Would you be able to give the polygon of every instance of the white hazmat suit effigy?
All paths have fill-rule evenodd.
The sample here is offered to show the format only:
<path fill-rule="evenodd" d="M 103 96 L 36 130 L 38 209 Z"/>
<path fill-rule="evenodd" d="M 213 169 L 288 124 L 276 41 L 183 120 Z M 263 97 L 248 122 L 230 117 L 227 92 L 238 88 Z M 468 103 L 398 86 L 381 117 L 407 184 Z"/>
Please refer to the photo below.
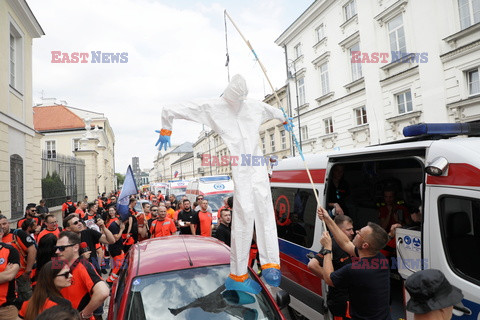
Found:
<path fill-rule="evenodd" d="M 278 242 L 276 224 L 267 170 L 268 161 L 260 161 L 264 156 L 258 143 L 260 125 L 270 119 L 280 119 L 283 123 L 284 117 L 282 111 L 265 103 L 247 98 L 248 92 L 244 78 L 235 74 L 220 98 L 194 102 L 187 102 L 164 107 L 162 113 L 162 128 L 158 142 L 160 149 L 170 144 L 170 136 L 172 128 L 172 123 L 175 118 L 194 121 L 208 126 L 220 136 L 229 149 L 231 156 L 237 156 L 242 160 L 251 159 L 251 162 L 241 160 L 236 166 L 232 164 L 232 176 L 234 184 L 234 201 L 232 217 L 231 262 L 231 273 L 225 284 L 228 290 L 240 290 L 255 293 L 260 292 L 260 286 L 254 281 L 248 277 L 247 268 L 254 226 L 256 230 L 256 240 L 259 252 L 263 277 L 270 285 L 278 286 L 281 279 Z"/>

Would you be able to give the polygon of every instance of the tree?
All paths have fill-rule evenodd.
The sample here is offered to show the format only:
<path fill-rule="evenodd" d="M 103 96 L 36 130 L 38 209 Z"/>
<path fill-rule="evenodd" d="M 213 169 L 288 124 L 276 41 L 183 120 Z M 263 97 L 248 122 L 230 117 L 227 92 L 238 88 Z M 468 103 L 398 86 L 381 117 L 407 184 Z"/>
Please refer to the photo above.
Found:
<path fill-rule="evenodd" d="M 66 196 L 66 188 L 60 177 L 56 171 L 54 171 L 51 176 L 49 172 L 48 172 L 46 177 L 42 179 L 42 198 L 46 199 L 46 206 L 51 207 L 61 204 L 64 200 Z"/>
<path fill-rule="evenodd" d="M 119 173 L 115 173 L 115 174 L 117 178 L 117 180 L 118 186 L 123 185 L 125 179 L 125 175 Z"/>

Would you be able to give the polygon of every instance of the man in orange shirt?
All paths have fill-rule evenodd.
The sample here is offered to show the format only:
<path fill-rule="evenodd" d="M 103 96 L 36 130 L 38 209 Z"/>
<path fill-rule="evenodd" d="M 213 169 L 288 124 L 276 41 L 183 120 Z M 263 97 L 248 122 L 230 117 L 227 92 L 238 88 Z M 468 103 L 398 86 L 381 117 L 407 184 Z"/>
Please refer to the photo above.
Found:
<path fill-rule="evenodd" d="M 70 231 L 63 231 L 60 235 L 55 248 L 58 259 L 62 260 L 68 264 L 74 280 L 71 286 L 61 289 L 62 296 L 71 302 L 73 307 L 79 311 L 82 319 L 87 319 L 92 316 L 94 312 L 101 306 L 109 294 L 109 286 L 104 282 L 96 271 L 93 265 L 87 260 L 80 257 L 79 252 L 81 240 L 79 235 Z M 102 319 L 101 314 L 95 316 L 96 319 Z"/>
<path fill-rule="evenodd" d="M 175 224 L 173 220 L 167 217 L 167 210 L 165 206 L 160 206 L 158 207 L 152 207 L 152 210 L 158 210 L 158 215 L 156 219 L 151 221 L 149 231 L 152 238 L 167 236 L 175 234 L 177 230 Z"/>
<path fill-rule="evenodd" d="M 171 206 L 171 201 L 167 200 L 165 203 L 165 205 L 167 212 L 167 217 L 168 217 L 173 220 L 175 220 L 175 211 Z"/>
<path fill-rule="evenodd" d="M 193 234 L 209 237 L 211 237 L 212 233 L 212 213 L 207 210 L 208 206 L 208 200 L 204 199 L 200 201 L 200 211 L 196 212 L 192 219 L 192 223 L 190 226 Z"/>
<path fill-rule="evenodd" d="M 17 319 L 17 308 L 13 305 L 16 298 L 15 285 L 15 276 L 18 272 L 20 267 L 20 260 L 18 251 L 12 246 L 4 243 L 0 243 L 0 261 L 3 261 L 0 265 L 0 273 L 1 277 L 0 284 L 0 319 Z M 0 238 L 3 234 L 2 227 L 0 229 Z"/>
<path fill-rule="evenodd" d="M 52 214 L 50 214 L 45 217 L 46 229 L 42 230 L 38 236 L 37 239 L 37 243 L 39 243 L 41 238 L 47 234 L 52 233 L 58 238 L 59 235 L 61 231 L 59 227 L 58 228 L 58 223 L 57 218 Z"/>
<path fill-rule="evenodd" d="M 76 208 L 75 214 L 77 214 L 81 219 L 85 219 L 88 203 L 84 201 L 82 201 L 77 209 Z"/>
<path fill-rule="evenodd" d="M 149 220 L 152 219 L 151 212 L 150 213 L 151 204 L 147 202 L 143 202 L 142 205 L 143 211 L 145 218 L 145 220 Z"/>
<path fill-rule="evenodd" d="M 36 260 L 37 249 L 36 248 L 34 239 L 21 229 L 13 230 L 10 229 L 10 225 L 8 219 L 4 216 L 0 214 L 0 227 L 2 230 L 0 231 L 1 241 L 14 247 L 20 255 L 20 268 L 16 276 L 18 298 L 24 301 L 30 299 L 32 293 L 30 275 L 31 277 L 32 270 Z"/>

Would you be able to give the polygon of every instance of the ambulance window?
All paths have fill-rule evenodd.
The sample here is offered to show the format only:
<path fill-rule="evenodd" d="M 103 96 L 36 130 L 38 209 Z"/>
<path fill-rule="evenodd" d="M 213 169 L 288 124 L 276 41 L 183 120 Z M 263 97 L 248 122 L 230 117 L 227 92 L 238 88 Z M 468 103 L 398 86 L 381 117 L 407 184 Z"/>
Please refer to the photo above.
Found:
<path fill-rule="evenodd" d="M 442 233 L 442 237 L 447 259 L 453 271 L 463 278 L 480 284 L 480 200 L 471 198 L 467 198 L 452 196 L 446 196 L 441 198 L 439 203 L 440 220 Z"/>
<path fill-rule="evenodd" d="M 315 227 L 316 213 L 316 201 L 312 189 L 286 188 L 273 188 L 272 190 L 272 194 L 274 205 L 278 236 L 283 239 L 297 244 L 307 248 L 312 247 Z"/>

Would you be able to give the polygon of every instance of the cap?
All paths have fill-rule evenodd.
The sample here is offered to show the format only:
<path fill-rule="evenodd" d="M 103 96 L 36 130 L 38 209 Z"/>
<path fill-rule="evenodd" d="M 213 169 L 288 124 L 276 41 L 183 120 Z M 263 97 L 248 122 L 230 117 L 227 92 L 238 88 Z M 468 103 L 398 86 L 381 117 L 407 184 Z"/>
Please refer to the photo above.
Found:
<path fill-rule="evenodd" d="M 451 285 L 440 270 L 434 269 L 425 270 L 419 271 L 411 275 L 405 282 L 405 286 L 411 297 L 407 304 L 407 310 L 416 314 L 424 314 L 432 311 L 441 309 L 459 304 L 463 298 L 461 290 L 456 287 Z"/>

